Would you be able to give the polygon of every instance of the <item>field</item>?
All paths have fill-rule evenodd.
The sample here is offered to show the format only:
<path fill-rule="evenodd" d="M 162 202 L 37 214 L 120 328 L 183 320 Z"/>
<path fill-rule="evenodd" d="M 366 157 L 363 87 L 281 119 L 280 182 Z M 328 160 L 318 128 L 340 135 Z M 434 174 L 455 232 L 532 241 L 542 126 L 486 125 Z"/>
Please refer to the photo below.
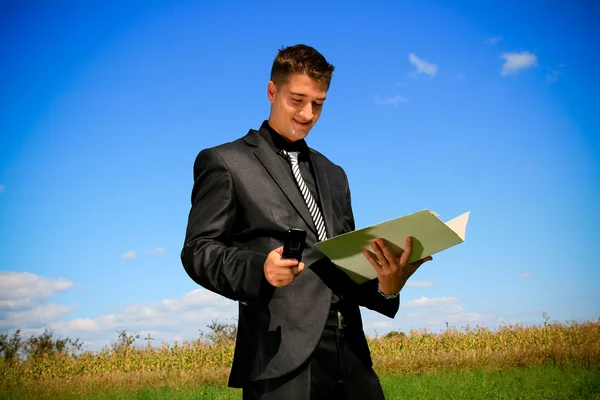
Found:
<path fill-rule="evenodd" d="M 436 334 L 425 331 L 412 331 L 407 334 L 393 332 L 383 337 L 370 339 L 375 368 L 381 377 L 387 399 L 443 399 L 600 399 L 600 321 L 593 322 L 562 324 L 558 323 L 535 326 L 505 326 L 493 331 L 483 327 L 452 329 Z M 234 329 L 214 323 L 209 334 L 194 341 L 156 347 L 140 347 L 133 345 L 137 337 L 123 333 L 113 346 L 96 353 L 80 353 L 76 343 L 56 340 L 49 333 L 43 338 L 31 338 L 27 341 L 3 336 L 0 342 L 3 357 L 0 361 L 0 397 L 20 399 L 33 398 L 82 398 L 101 399 L 143 398 L 148 399 L 171 398 L 242 399 L 239 392 L 225 387 L 233 350 Z"/>

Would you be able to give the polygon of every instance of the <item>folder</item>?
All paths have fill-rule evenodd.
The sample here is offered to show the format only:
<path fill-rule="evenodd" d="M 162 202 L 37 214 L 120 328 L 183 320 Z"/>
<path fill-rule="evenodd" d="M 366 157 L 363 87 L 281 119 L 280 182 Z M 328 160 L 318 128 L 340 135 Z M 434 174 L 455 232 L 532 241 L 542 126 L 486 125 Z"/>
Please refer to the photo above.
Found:
<path fill-rule="evenodd" d="M 464 213 L 446 222 L 442 221 L 437 214 L 430 210 L 426 209 L 388 221 L 333 237 L 317 243 L 316 247 L 336 265 L 359 284 L 378 277 L 375 269 L 364 256 L 363 251 L 368 250 L 373 251 L 370 243 L 377 238 L 382 238 L 397 257 L 404 251 L 406 236 L 413 236 L 412 253 L 409 262 L 413 262 L 437 253 L 464 242 L 470 211 Z"/>

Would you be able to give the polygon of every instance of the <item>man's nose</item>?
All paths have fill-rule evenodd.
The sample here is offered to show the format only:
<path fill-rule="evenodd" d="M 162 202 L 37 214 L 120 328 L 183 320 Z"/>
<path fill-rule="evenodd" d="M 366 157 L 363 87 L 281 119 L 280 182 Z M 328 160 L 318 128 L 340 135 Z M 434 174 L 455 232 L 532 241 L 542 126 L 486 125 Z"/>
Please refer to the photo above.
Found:
<path fill-rule="evenodd" d="M 313 112 L 313 108 L 311 103 L 307 103 L 300 111 L 299 115 L 303 118 L 303 122 L 305 122 L 310 121 L 313 117 L 314 113 Z"/>

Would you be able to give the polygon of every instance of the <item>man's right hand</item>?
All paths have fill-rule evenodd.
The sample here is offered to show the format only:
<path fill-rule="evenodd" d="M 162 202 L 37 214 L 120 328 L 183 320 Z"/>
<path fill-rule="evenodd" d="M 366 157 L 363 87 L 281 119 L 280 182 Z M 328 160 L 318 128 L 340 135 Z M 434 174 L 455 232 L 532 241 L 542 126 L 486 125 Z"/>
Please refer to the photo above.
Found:
<path fill-rule="evenodd" d="M 264 274 L 268 282 L 275 287 L 281 287 L 290 284 L 304 269 L 304 262 L 299 262 L 295 259 L 286 259 L 282 258 L 283 250 L 283 246 L 271 251 L 268 255 L 264 265 Z"/>

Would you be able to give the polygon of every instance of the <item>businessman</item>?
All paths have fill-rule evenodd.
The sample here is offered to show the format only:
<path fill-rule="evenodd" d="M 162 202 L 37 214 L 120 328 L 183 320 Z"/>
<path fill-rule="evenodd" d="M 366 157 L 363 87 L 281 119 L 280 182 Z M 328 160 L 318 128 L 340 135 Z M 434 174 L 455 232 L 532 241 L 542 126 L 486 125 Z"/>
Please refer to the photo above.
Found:
<path fill-rule="evenodd" d="M 258 130 L 250 129 L 246 135 L 234 141 L 200 151 L 194 162 L 191 207 L 181 259 L 186 272 L 198 285 L 239 303 L 238 333 L 228 386 L 243 388 L 243 398 L 255 400 L 384 399 L 378 377 L 372 368 L 372 362 L 362 323 L 359 306 L 363 306 L 393 319 L 399 309 L 399 293 L 410 276 L 431 257 L 408 264 L 411 253 L 411 238 L 407 236 L 405 252 L 396 258 L 380 237 L 371 243 L 372 249 L 363 254 L 377 272 L 377 278 L 359 285 L 354 282 L 315 247 L 315 243 L 355 229 L 348 179 L 343 169 L 307 145 L 305 139 L 318 120 L 324 107 L 334 68 L 317 50 L 305 45 L 295 45 L 280 50 L 274 60 L 267 89 L 271 113 Z M 288 228 L 299 228 L 306 231 L 305 249 L 300 260 L 282 258 L 283 243 Z"/>

